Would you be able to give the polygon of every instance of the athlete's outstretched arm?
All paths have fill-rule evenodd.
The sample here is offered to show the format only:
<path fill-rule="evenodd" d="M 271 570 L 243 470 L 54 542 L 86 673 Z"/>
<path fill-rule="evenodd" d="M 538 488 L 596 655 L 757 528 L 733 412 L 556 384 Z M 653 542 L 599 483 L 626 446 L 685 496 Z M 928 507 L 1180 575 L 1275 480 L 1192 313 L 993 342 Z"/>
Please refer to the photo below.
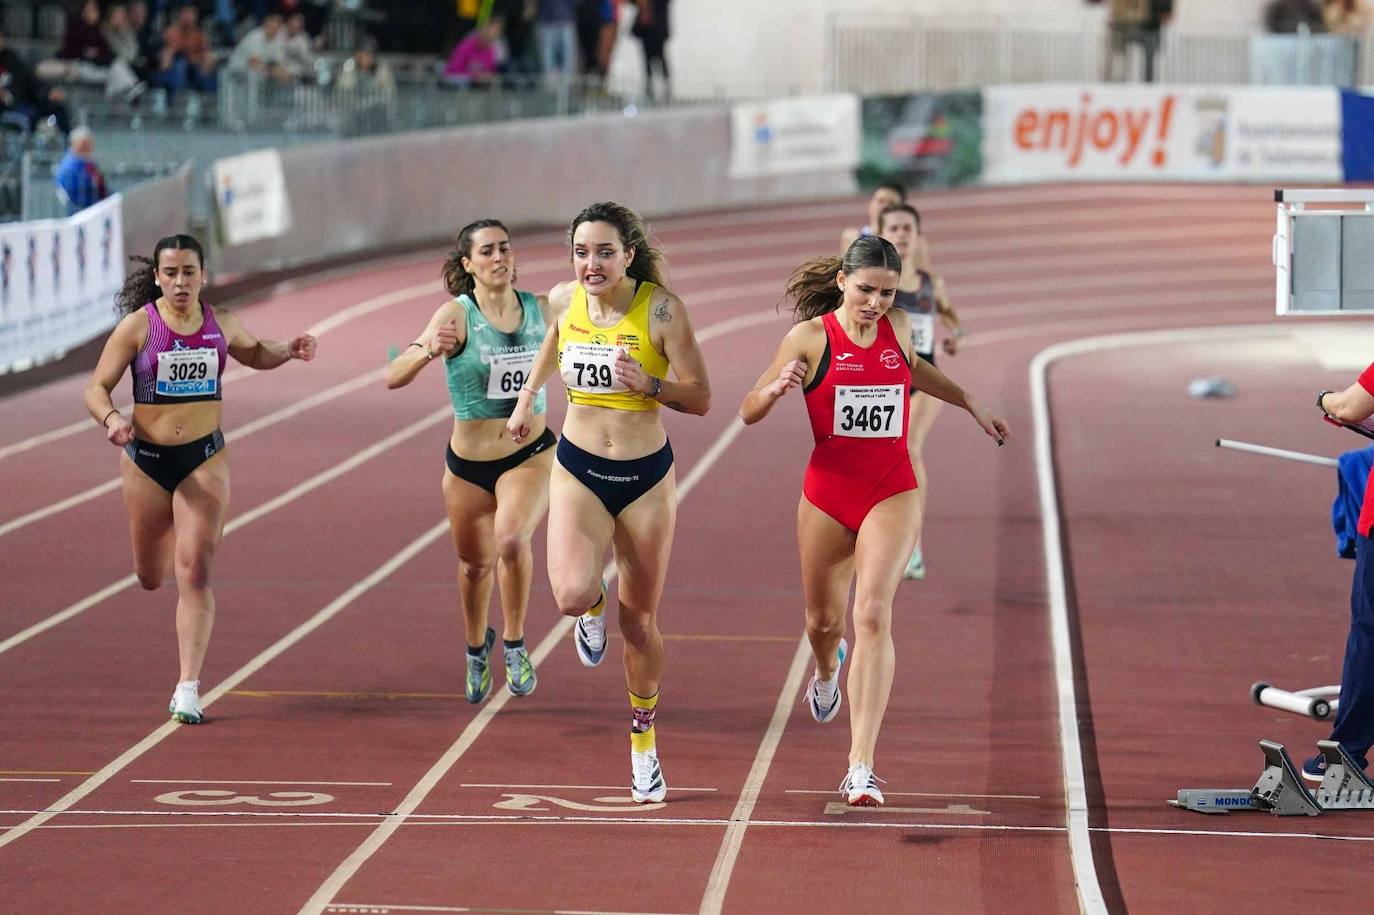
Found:
<path fill-rule="evenodd" d="M 518 392 L 516 402 L 506 428 L 514 441 L 521 442 L 529 435 L 533 403 L 538 391 L 546 382 L 557 366 L 559 343 L 559 324 L 562 316 L 569 306 L 575 283 L 565 282 L 557 285 L 549 292 L 546 302 L 541 302 L 547 325 L 546 335 L 531 367 L 529 376 Z"/>
<path fill-rule="evenodd" d="M 738 413 L 745 424 L 756 423 L 768 415 L 776 401 L 793 388 L 804 385 L 814 373 L 815 358 L 811 357 L 811 351 L 816 348 L 818 328 L 808 321 L 794 326 L 782 340 L 772 362 L 753 389 L 746 394 Z"/>
<path fill-rule="evenodd" d="M 85 404 L 93 419 L 104 426 L 108 440 L 119 447 L 128 444 L 134 438 L 131 422 L 114 408 L 111 393 L 135 358 L 149 323 L 141 310 L 123 318 L 116 326 L 107 341 L 85 390 Z"/>
<path fill-rule="evenodd" d="M 678 297 L 664 290 L 659 290 L 651 309 L 654 325 L 661 335 L 662 351 L 667 358 L 674 377 L 657 379 L 647 374 L 636 361 L 621 351 L 613 368 L 616 378 L 629 389 L 677 411 L 703 416 L 709 411 L 711 392 L 706 366 L 686 308 Z"/>
<path fill-rule="evenodd" d="M 432 359 L 439 356 L 449 356 L 466 342 L 466 320 L 459 321 L 463 308 L 455 301 L 448 301 L 438 308 L 419 337 L 387 365 L 386 383 L 389 390 L 408 385 Z"/>
<path fill-rule="evenodd" d="M 276 368 L 293 359 L 308 361 L 314 358 L 316 351 L 316 338 L 307 333 L 301 334 L 288 341 L 270 341 L 257 338 L 246 330 L 236 315 L 229 311 L 216 308 L 214 314 L 226 338 L 229 354 L 237 361 L 255 370 L 268 370 Z"/>

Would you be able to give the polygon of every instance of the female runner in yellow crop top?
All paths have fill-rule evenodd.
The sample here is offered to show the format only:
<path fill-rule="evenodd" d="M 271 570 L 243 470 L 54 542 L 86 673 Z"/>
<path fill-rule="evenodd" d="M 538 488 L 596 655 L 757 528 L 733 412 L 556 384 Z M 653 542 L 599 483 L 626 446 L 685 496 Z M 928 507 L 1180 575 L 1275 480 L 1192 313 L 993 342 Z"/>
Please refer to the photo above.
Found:
<path fill-rule="evenodd" d="M 655 621 L 671 548 L 677 502 L 672 453 L 660 416 L 660 406 L 703 416 L 709 408 L 710 391 L 705 364 L 684 304 L 662 286 L 661 253 L 651 246 L 642 220 L 630 209 L 611 202 L 586 207 L 571 223 L 569 234 L 576 280 L 556 285 L 547 298 L 558 320 L 551 325 L 507 426 L 517 444 L 529 437 L 533 397 L 557 366 L 570 398 L 550 485 L 548 564 L 553 593 L 564 615 L 576 616 L 574 643 L 584 666 L 597 666 L 605 654 L 606 583 L 598 581 L 605 550 L 613 546 L 618 571 L 619 625 L 625 642 L 624 663 L 632 710 L 632 799 L 639 803 L 663 801 L 667 789 L 656 754 L 654 725 L 664 647 Z"/>

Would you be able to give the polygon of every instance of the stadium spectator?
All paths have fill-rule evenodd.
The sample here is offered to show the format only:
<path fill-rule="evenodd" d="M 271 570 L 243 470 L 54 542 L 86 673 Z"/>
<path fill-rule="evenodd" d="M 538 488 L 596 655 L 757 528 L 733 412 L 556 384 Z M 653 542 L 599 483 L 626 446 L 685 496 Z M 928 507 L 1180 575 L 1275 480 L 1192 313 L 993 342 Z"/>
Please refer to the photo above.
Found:
<path fill-rule="evenodd" d="M 269 12 L 260 25 L 248 32 L 237 44 L 226 68 L 232 73 L 263 79 L 272 79 L 282 83 L 292 78 L 287 68 L 287 38 L 281 13 Z"/>
<path fill-rule="evenodd" d="M 216 90 L 216 63 L 208 37 L 199 22 L 199 10 L 194 4 L 185 3 L 176 10 L 174 21 L 164 30 L 159 55 L 160 66 L 157 81 L 172 94 L 188 89 L 211 92 Z"/>
<path fill-rule="evenodd" d="M 47 86 L 20 55 L 6 45 L 3 26 L 0 22 L 0 121 L 11 123 L 31 131 L 44 121 L 50 121 L 64 136 L 70 129 L 70 120 L 65 101 L 65 94 L 61 88 Z"/>
<path fill-rule="evenodd" d="M 614 0 L 577 0 L 576 30 L 579 44 L 583 75 L 596 84 L 600 84 L 608 74 L 617 33 L 616 28 L 618 5 Z"/>
<path fill-rule="evenodd" d="M 130 5 L 122 3 L 113 3 L 104 13 L 104 38 L 114 56 L 113 69 L 128 67 L 129 72 L 144 82 L 153 75 L 153 68 L 139 38 L 139 30 L 134 26 Z M 147 16 L 148 7 L 147 3 L 139 3 L 143 15 Z"/>
<path fill-rule="evenodd" d="M 307 18 L 304 12 L 298 11 L 291 14 L 285 21 L 285 67 L 292 76 L 298 79 L 312 79 L 316 66 L 317 56 L 317 43 L 308 32 Z"/>
<path fill-rule="evenodd" d="M 78 82 L 104 85 L 108 78 L 110 65 L 115 57 L 101 29 L 101 9 L 97 0 L 85 0 L 68 14 L 63 38 L 55 59 L 41 62 L 36 69 L 40 78 L 56 82 Z"/>
<path fill-rule="evenodd" d="M 543 72 L 551 87 L 565 93 L 576 69 L 576 33 L 574 0 L 537 0 L 537 37 Z"/>
<path fill-rule="evenodd" d="M 670 0 L 623 0 L 627 3 L 633 3 L 637 8 L 637 14 L 631 31 L 642 43 L 645 67 L 645 93 L 650 100 L 667 102 L 671 96 L 669 70 L 665 55 L 666 44 L 670 36 Z M 654 71 L 656 67 L 662 78 L 662 96 L 654 90 Z"/>
<path fill-rule="evenodd" d="M 534 46 L 535 21 L 538 7 L 537 0 L 495 0 L 492 14 L 498 16 L 505 22 L 504 37 L 507 53 L 503 68 L 507 75 L 507 81 L 524 86 L 534 85 L 533 75 L 538 73 L 538 61 Z"/>
<path fill-rule="evenodd" d="M 341 69 L 335 88 L 341 93 L 372 94 L 390 95 L 395 89 L 395 79 L 389 66 L 377 56 L 377 43 L 371 39 L 367 39 L 351 58 L 346 61 Z"/>
<path fill-rule="evenodd" d="M 1298 32 L 1302 27 L 1313 32 L 1323 32 L 1325 28 L 1321 8 L 1316 0 L 1273 0 L 1266 7 L 1264 13 L 1264 25 L 1268 32 L 1279 34 L 1289 34 Z"/>
<path fill-rule="evenodd" d="M 492 17 L 483 25 L 470 33 L 458 43 L 448 60 L 443 73 L 445 82 L 456 85 L 490 85 L 495 81 L 500 71 L 504 53 L 501 43 L 504 24 L 500 18 Z"/>
<path fill-rule="evenodd" d="M 72 129 L 69 139 L 69 147 L 56 172 L 55 182 L 67 201 L 68 216 L 93 205 L 108 197 L 107 181 L 93 159 L 94 145 L 93 134 L 89 128 L 83 126 Z"/>
<path fill-rule="evenodd" d="M 1128 60 L 1131 46 L 1139 47 L 1144 59 L 1143 68 L 1143 82 L 1154 82 L 1156 57 L 1160 49 L 1162 28 L 1173 16 L 1173 0 L 1109 0 L 1108 22 L 1110 41 L 1104 77 L 1109 82 L 1128 78 Z"/>

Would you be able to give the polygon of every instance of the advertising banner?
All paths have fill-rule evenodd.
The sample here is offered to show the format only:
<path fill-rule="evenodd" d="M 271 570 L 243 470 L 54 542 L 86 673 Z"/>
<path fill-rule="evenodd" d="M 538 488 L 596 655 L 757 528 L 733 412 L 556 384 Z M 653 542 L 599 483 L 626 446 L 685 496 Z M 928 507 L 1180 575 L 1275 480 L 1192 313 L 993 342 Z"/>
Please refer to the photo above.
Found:
<path fill-rule="evenodd" d="M 280 236 L 291 227 L 291 213 L 280 153 L 274 149 L 267 149 L 218 160 L 213 164 L 213 178 L 222 239 L 226 245 L 233 246 Z"/>
<path fill-rule="evenodd" d="M 57 358 L 109 330 L 117 320 L 113 302 L 125 278 L 121 197 L 117 195 L 65 219 L 0 224 L 0 372 L 21 371 Z"/>
<path fill-rule="evenodd" d="M 811 172 L 853 170 L 859 163 L 860 112 L 859 98 L 851 93 L 735 104 L 732 109 L 729 177 L 737 179 Z"/>
<path fill-rule="evenodd" d="M 983 173 L 987 182 L 1152 180 L 1157 181 L 1339 181 L 1341 177 L 1340 95 L 1331 88 L 1203 87 L 1169 87 L 1145 85 L 1029 85 L 992 87 L 984 92 Z"/>
<path fill-rule="evenodd" d="M 982 95 L 975 91 L 948 93 L 928 93 L 864 98 L 862 105 L 862 157 L 858 172 L 859 183 L 868 188 L 888 179 L 899 181 L 910 188 L 946 188 L 978 182 L 982 169 Z"/>

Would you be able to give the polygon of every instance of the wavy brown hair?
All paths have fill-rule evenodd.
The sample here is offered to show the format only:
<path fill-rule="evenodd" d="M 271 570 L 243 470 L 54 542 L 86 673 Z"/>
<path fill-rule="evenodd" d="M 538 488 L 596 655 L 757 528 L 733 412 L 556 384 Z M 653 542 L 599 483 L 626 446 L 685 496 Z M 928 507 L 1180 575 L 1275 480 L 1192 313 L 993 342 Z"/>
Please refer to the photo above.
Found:
<path fill-rule="evenodd" d="M 901 261 L 894 245 L 876 235 L 858 237 L 849 247 L 843 257 L 830 256 L 813 259 L 801 265 L 792 275 L 787 284 L 785 296 L 793 300 L 794 323 L 799 323 L 838 309 L 843 299 L 843 293 L 836 281 L 839 272 L 850 274 L 867 267 L 879 267 L 901 273 Z"/>
<path fill-rule="evenodd" d="M 665 274 L 666 262 L 661 250 L 652 244 L 648 228 L 643 219 L 628 207 L 612 202 L 600 202 L 588 206 L 576 215 L 569 226 L 568 239 L 571 246 L 575 231 L 582 223 L 595 222 L 607 223 L 616 229 L 621 242 L 626 251 L 634 250 L 634 256 L 626 271 L 627 275 L 638 281 L 647 281 L 666 288 Z"/>

